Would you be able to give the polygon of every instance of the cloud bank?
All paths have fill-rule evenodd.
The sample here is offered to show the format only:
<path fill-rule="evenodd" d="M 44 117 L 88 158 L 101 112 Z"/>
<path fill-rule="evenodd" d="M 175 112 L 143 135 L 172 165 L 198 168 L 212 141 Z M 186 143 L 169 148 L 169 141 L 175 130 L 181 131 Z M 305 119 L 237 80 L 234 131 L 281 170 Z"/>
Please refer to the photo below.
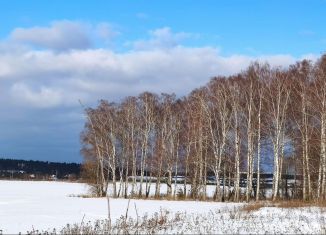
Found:
<path fill-rule="evenodd" d="M 218 48 L 213 46 L 201 47 L 187 47 L 182 45 L 183 40 L 191 38 L 191 34 L 183 32 L 175 33 L 168 27 L 159 28 L 149 31 L 147 38 L 125 43 L 129 46 L 123 51 L 118 52 L 111 48 L 95 46 L 98 40 L 113 40 L 119 33 L 108 23 L 91 24 L 71 21 L 56 21 L 47 26 L 37 26 L 30 28 L 15 28 L 8 37 L 0 42 L 0 90 L 1 94 L 0 105 L 1 113 L 7 113 L 0 118 L 0 127 L 5 129 L 0 136 L 6 145 L 3 144 L 4 154 L 14 153 L 27 158 L 43 158 L 46 153 L 49 159 L 64 161 L 77 161 L 79 157 L 79 150 L 78 137 L 83 125 L 82 109 L 78 100 L 87 105 L 95 105 L 98 100 L 104 98 L 113 101 L 118 101 L 125 96 L 136 95 L 144 91 L 175 93 L 180 96 L 186 94 L 195 88 L 206 84 L 211 77 L 218 75 L 228 75 L 239 72 L 244 69 L 253 61 L 268 62 L 274 66 L 286 66 L 302 58 L 296 58 L 290 55 L 263 55 L 256 57 L 241 55 L 223 56 Z M 22 150 L 15 152 L 12 148 L 11 142 L 21 143 Z M 23 138 L 35 135 L 34 141 L 26 142 Z M 52 149 L 56 154 L 47 154 L 45 149 Z M 315 55 L 303 55 L 304 58 L 314 59 Z M 57 131 L 53 131 L 53 126 L 60 126 Z M 11 138 L 6 138 L 5 133 L 10 134 Z"/>

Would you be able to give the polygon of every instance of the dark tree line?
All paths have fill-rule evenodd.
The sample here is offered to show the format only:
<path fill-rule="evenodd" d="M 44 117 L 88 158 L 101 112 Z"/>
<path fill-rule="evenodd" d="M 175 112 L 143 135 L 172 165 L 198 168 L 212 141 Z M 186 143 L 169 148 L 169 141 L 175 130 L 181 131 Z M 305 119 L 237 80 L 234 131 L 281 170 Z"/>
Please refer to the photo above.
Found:
<path fill-rule="evenodd" d="M 14 172 L 20 172 L 23 174 L 31 174 L 43 176 L 46 175 L 56 175 L 59 179 L 64 177 L 68 175 L 74 175 L 79 178 L 81 165 L 76 163 L 63 163 L 43 161 L 26 160 L 8 159 L 0 159 L 0 177 L 6 177 L 9 173 Z"/>
<path fill-rule="evenodd" d="M 259 200 L 264 197 L 260 176 L 265 170 L 273 173 L 272 190 L 272 200 L 279 198 L 325 199 L 326 193 L 326 54 L 314 63 L 304 60 L 286 68 L 273 68 L 266 64 L 254 63 L 241 73 L 233 76 L 221 76 L 212 78 L 206 86 L 193 90 L 187 97 L 178 98 L 173 94 L 156 94 L 145 92 L 136 97 L 127 97 L 118 103 L 101 100 L 96 108 L 85 109 L 87 119 L 84 130 L 81 135 L 84 158 L 83 170 L 99 196 L 106 195 L 108 187 L 112 187 L 113 196 L 149 196 L 151 187 L 155 187 L 155 196 L 161 196 L 161 183 L 167 184 L 165 195 L 175 197 L 181 189 L 185 195 L 197 199 L 205 199 L 207 195 L 208 176 L 214 175 L 216 179 L 223 179 L 223 187 L 216 181 L 214 200 Z M 295 190 L 290 194 L 284 177 L 287 173 L 297 176 Z M 177 181 L 175 176 L 184 176 L 182 189 L 176 187 Z M 246 178 L 245 190 L 241 190 L 240 183 L 243 172 Z"/>

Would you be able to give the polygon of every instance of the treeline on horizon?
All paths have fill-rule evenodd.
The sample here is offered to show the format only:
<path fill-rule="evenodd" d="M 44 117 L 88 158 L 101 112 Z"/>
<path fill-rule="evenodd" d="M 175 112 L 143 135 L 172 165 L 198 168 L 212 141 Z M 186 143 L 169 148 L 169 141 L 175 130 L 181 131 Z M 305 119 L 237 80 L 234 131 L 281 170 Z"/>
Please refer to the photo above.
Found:
<path fill-rule="evenodd" d="M 272 189 L 272 199 L 298 198 L 304 200 L 325 199 L 326 193 L 326 54 L 314 62 L 303 60 L 286 68 L 272 67 L 268 64 L 253 63 L 244 71 L 236 75 L 213 77 L 207 85 L 194 90 L 185 97 L 178 98 L 173 94 L 157 94 L 145 92 L 137 96 L 127 97 L 118 103 L 101 100 L 96 108 L 85 109 L 87 119 L 81 138 L 83 145 L 82 152 L 84 156 L 83 172 L 93 186 L 98 196 L 105 196 L 108 190 L 112 191 L 114 197 L 149 196 L 150 188 L 155 186 L 155 196 L 160 198 L 162 178 L 167 185 L 166 196 L 175 197 L 180 193 L 195 199 L 207 199 L 207 176 L 213 174 L 218 179 L 223 179 L 223 189 L 217 179 L 214 197 L 216 201 L 226 200 L 239 201 L 259 200 L 264 198 L 261 175 L 266 167 L 273 172 Z M 292 174 L 298 177 L 293 189 L 289 192 L 284 174 Z M 171 186 L 177 183 L 174 176 L 184 176 L 184 186 L 180 189 Z M 244 171 L 246 176 L 245 190 L 240 190 L 241 175 Z"/>
<path fill-rule="evenodd" d="M 20 178 L 25 177 L 25 175 L 33 174 L 35 178 L 42 177 L 48 175 L 56 175 L 57 179 L 61 179 L 68 176 L 66 175 L 74 175 L 74 178 L 78 178 L 80 174 L 80 169 L 81 165 L 77 163 L 70 163 L 50 162 L 46 161 L 24 160 L 12 159 L 0 158 L 0 178 L 7 178 L 11 177 L 16 178 Z"/>

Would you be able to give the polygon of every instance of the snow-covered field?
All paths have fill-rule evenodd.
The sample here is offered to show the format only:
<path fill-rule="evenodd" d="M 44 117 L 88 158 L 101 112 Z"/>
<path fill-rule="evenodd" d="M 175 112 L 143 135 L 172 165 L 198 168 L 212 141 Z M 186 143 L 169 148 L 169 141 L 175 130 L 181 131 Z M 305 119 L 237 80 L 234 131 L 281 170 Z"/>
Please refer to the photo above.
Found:
<path fill-rule="evenodd" d="M 88 189 L 87 185 L 78 183 L 52 182 L 44 181 L 0 181 L 0 229 L 4 234 L 9 233 L 16 233 L 20 232 L 24 233 L 33 229 L 44 230 L 63 227 L 68 223 L 79 223 L 83 221 L 94 221 L 97 219 L 104 219 L 108 217 L 107 200 L 104 198 L 91 198 L 73 197 L 70 195 L 84 195 L 88 193 Z M 131 218 L 136 216 L 135 205 L 139 216 L 143 216 L 146 213 L 151 214 L 158 211 L 162 208 L 174 212 L 181 211 L 194 212 L 205 212 L 223 207 L 233 207 L 239 205 L 232 203 L 227 204 L 210 202 L 174 201 L 136 200 L 131 200 L 128 214 Z M 128 204 L 128 200 L 124 199 L 110 199 L 111 213 L 111 217 L 113 221 L 125 214 Z"/>
<path fill-rule="evenodd" d="M 265 207 L 248 212 L 241 208 L 246 204 L 184 201 L 131 200 L 129 205 L 128 218 L 132 219 L 140 218 L 146 214 L 151 215 L 164 209 L 169 211 L 170 222 L 165 226 L 158 227 L 154 232 L 161 233 L 243 233 L 290 233 L 326 233 L 326 209 L 317 207 L 287 209 L 275 207 Z M 87 198 L 77 197 L 71 195 L 84 195 L 88 193 L 87 185 L 77 183 L 16 181 L 0 181 L 0 228 L 3 234 L 25 233 L 34 229 L 51 231 L 54 227 L 58 231 L 67 224 L 92 222 L 99 219 L 106 219 L 108 214 L 107 200 L 103 198 Z M 128 203 L 127 199 L 110 199 L 112 222 L 118 221 L 118 219 L 125 215 Z M 143 227 L 136 231 L 140 233 L 149 232 Z M 130 232 L 134 231 L 135 227 L 131 227 Z M 182 212 L 178 217 L 177 212 Z"/>

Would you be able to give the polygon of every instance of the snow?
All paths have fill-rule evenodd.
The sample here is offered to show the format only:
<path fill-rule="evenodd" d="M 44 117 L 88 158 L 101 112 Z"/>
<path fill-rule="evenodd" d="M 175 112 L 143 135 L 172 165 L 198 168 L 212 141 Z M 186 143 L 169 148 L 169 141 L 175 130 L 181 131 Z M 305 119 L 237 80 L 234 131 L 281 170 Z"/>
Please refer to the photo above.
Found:
<path fill-rule="evenodd" d="M 0 229 L 4 234 L 11 233 L 9 234 L 30 231 L 34 228 L 40 230 L 51 230 L 54 228 L 61 228 L 68 223 L 80 223 L 83 221 L 94 221 L 97 219 L 106 219 L 108 214 L 106 198 L 84 198 L 71 195 L 83 195 L 87 194 L 89 189 L 85 184 L 47 181 L 0 181 Z M 158 211 L 162 208 L 172 212 L 183 211 L 190 213 L 207 212 L 211 210 L 241 205 L 234 203 L 198 202 L 192 201 L 183 201 L 131 200 L 129 207 L 128 216 L 132 217 L 136 217 L 135 205 L 139 216 L 143 215 L 146 213 L 151 214 Z M 128 204 L 128 200 L 124 199 L 110 199 L 111 215 L 112 222 L 122 216 L 120 215 L 125 215 Z"/>
<path fill-rule="evenodd" d="M 151 215 L 164 209 L 168 210 L 172 214 L 178 212 L 185 212 L 184 220 L 177 222 L 168 230 L 156 231 L 160 233 L 223 233 L 231 234 L 236 233 L 280 233 L 296 234 L 301 233 L 326 233 L 326 209 L 322 207 L 292 208 L 288 209 L 275 207 L 264 207 L 254 211 L 247 212 L 240 209 L 246 204 L 238 203 L 225 203 L 189 201 L 145 200 L 130 200 L 128 218 L 137 218 L 137 212 L 140 218 L 146 214 Z M 85 198 L 76 196 L 87 194 L 89 189 L 87 185 L 79 183 L 56 182 L 50 181 L 0 181 L 0 234 L 10 234 L 25 233 L 34 229 L 51 231 L 54 227 L 58 231 L 67 224 L 79 223 L 108 218 L 108 206 L 106 198 Z M 126 214 L 128 199 L 111 199 L 110 203 L 112 223 Z"/>

